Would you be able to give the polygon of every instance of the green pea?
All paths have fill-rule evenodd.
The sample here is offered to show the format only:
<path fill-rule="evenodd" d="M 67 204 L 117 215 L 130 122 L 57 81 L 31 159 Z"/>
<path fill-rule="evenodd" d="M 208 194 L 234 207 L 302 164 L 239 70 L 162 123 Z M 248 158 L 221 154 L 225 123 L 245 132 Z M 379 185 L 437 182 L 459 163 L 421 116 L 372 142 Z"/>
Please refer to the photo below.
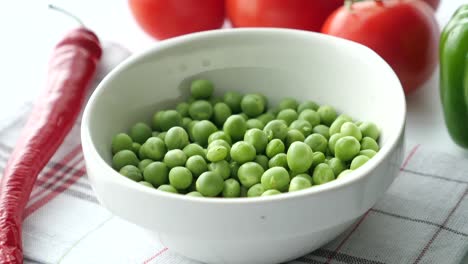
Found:
<path fill-rule="evenodd" d="M 182 127 L 187 131 L 189 131 L 189 124 L 193 121 L 192 119 L 188 117 L 184 117 L 182 120 Z"/>
<path fill-rule="evenodd" d="M 162 185 L 157 188 L 158 190 L 166 192 L 173 193 L 177 194 L 179 192 L 172 186 L 167 184 L 163 184 L 165 185 Z"/>
<path fill-rule="evenodd" d="M 335 156 L 344 162 L 352 160 L 359 152 L 361 147 L 358 141 L 354 137 L 350 136 L 346 136 L 339 139 L 338 140 L 335 145 Z"/>
<path fill-rule="evenodd" d="M 366 150 L 361 150 L 359 153 L 359 155 L 363 155 L 368 157 L 371 158 L 375 156 L 377 152 L 371 149 L 364 149 Z"/>
<path fill-rule="evenodd" d="M 300 141 L 301 142 L 305 140 L 304 136 L 299 130 L 295 129 L 291 129 L 287 132 L 286 141 L 286 148 L 290 148 L 288 147 L 294 142 Z"/>
<path fill-rule="evenodd" d="M 242 164 L 239 168 L 237 174 L 239 180 L 242 185 L 248 188 L 260 182 L 261 177 L 264 172 L 264 170 L 261 165 L 258 164 L 254 162 L 249 162 Z"/>
<path fill-rule="evenodd" d="M 286 122 L 287 126 L 288 126 L 294 121 L 298 119 L 298 115 L 296 111 L 292 109 L 286 109 L 282 110 L 278 113 L 277 118 L 278 120 L 282 120 Z"/>
<path fill-rule="evenodd" d="M 337 158 L 331 158 L 327 163 L 332 170 L 333 170 L 334 174 L 335 175 L 339 175 L 342 171 L 346 169 L 346 164 L 339 159 Z"/>
<path fill-rule="evenodd" d="M 192 131 L 193 136 L 195 143 L 197 143 L 202 146 L 207 146 L 208 141 L 208 137 L 213 133 L 217 131 L 217 128 L 211 121 L 207 120 L 203 120 L 198 122 L 193 126 Z"/>
<path fill-rule="evenodd" d="M 362 135 L 360 129 L 352 122 L 347 122 L 342 125 L 340 130 L 341 134 L 345 135 L 346 136 L 351 136 L 355 137 L 359 142 L 362 138 Z"/>
<path fill-rule="evenodd" d="M 217 146 L 222 146 L 226 148 L 228 152 L 229 153 L 231 149 L 231 146 L 226 141 L 221 139 L 216 139 L 218 140 L 215 140 L 209 144 L 208 148 L 209 148 Z"/>
<path fill-rule="evenodd" d="M 321 121 L 320 116 L 316 111 L 310 109 L 306 109 L 299 113 L 298 120 L 304 120 L 308 122 L 311 126 L 313 128 L 318 125 L 319 125 Z"/>
<path fill-rule="evenodd" d="M 226 159 L 226 158 L 228 154 L 228 150 L 226 147 L 218 145 L 214 145 L 216 146 L 208 147 L 206 156 L 209 161 L 214 162 L 220 161 Z"/>
<path fill-rule="evenodd" d="M 376 124 L 375 124 L 371 122 L 364 122 L 358 125 L 363 137 L 369 137 L 375 140 L 376 142 L 379 137 L 380 133 L 380 132 Z"/>
<path fill-rule="evenodd" d="M 141 144 L 134 142 L 133 141 L 131 150 L 136 154 L 138 154 L 141 147 Z"/>
<path fill-rule="evenodd" d="M 264 172 L 261 178 L 261 182 L 264 189 L 267 190 L 273 189 L 280 190 L 287 190 L 290 180 L 289 174 L 287 170 L 285 168 L 281 167 L 274 167 L 269 169 Z"/>
<path fill-rule="evenodd" d="M 299 174 L 294 177 L 293 176 L 293 180 L 295 178 L 302 178 L 307 180 L 308 181 L 309 181 L 311 187 L 313 184 L 313 180 L 311 176 L 309 174 L 305 173 L 301 173 Z"/>
<path fill-rule="evenodd" d="M 240 195 L 240 186 L 239 182 L 234 179 L 228 179 L 224 181 L 224 185 L 223 189 L 222 194 L 223 197 L 230 198 L 239 197 Z"/>
<path fill-rule="evenodd" d="M 263 169 L 266 170 L 269 168 L 269 160 L 267 156 L 263 155 L 257 155 L 254 162 L 255 162 L 262 166 Z"/>
<path fill-rule="evenodd" d="M 189 116 L 189 104 L 185 102 L 182 102 L 178 104 L 177 103 L 176 110 L 183 118 Z"/>
<path fill-rule="evenodd" d="M 333 154 L 334 154 L 336 142 L 341 138 L 345 136 L 345 135 L 341 133 L 338 133 L 331 135 L 329 140 L 328 143 L 328 150 Z"/>
<path fill-rule="evenodd" d="M 166 134 L 168 133 L 166 132 L 163 132 L 159 133 L 157 137 L 159 138 L 164 142 Z"/>
<path fill-rule="evenodd" d="M 269 122 L 265 125 L 265 126 L 263 130 L 266 134 L 269 140 L 276 139 L 278 139 L 282 141 L 285 140 L 285 139 L 287 135 L 288 127 L 285 121 L 279 120 L 274 120 Z"/>
<path fill-rule="evenodd" d="M 150 159 L 143 159 L 145 160 L 141 160 L 138 165 L 138 168 L 141 169 L 139 170 L 143 172 L 146 167 L 154 161 Z"/>
<path fill-rule="evenodd" d="M 284 153 L 285 151 L 285 146 L 283 142 L 279 139 L 272 139 L 267 145 L 266 150 L 266 154 L 268 158 L 271 158 L 276 155 L 280 153 Z"/>
<path fill-rule="evenodd" d="M 332 124 L 331 124 L 329 133 L 332 135 L 340 132 L 342 125 L 347 122 L 351 122 L 352 120 L 349 116 L 343 115 L 339 115 L 341 116 L 338 116 Z"/>
<path fill-rule="evenodd" d="M 266 133 L 263 131 L 259 129 L 255 128 L 251 129 L 250 129 L 245 133 L 244 137 L 244 141 L 249 143 L 254 146 L 255 149 L 257 154 L 264 153 L 265 150 L 268 143 L 268 139 Z"/>
<path fill-rule="evenodd" d="M 223 126 L 223 129 L 226 134 L 230 136 L 233 141 L 237 141 L 242 139 L 247 129 L 247 127 L 245 119 L 239 115 L 231 115 L 226 121 Z"/>
<path fill-rule="evenodd" d="M 353 171 L 349 169 L 348 169 L 343 171 L 338 175 L 337 179 L 344 177 L 351 172 Z"/>
<path fill-rule="evenodd" d="M 256 156 L 256 151 L 253 145 L 247 142 L 243 141 L 239 141 L 232 145 L 230 152 L 231 159 L 241 164 L 254 160 Z"/>
<path fill-rule="evenodd" d="M 158 121 L 157 117 L 158 116 L 153 117 L 153 124 L 154 126 L 155 122 L 160 121 L 159 125 L 162 131 L 166 131 L 173 127 L 178 126 L 182 126 L 182 117 L 178 111 L 174 110 L 166 110 L 168 111 L 163 111 Z"/>
<path fill-rule="evenodd" d="M 138 182 L 142 180 L 143 178 L 141 172 L 136 166 L 132 165 L 124 165 L 119 171 L 120 174 L 134 181 Z"/>
<path fill-rule="evenodd" d="M 130 132 L 130 137 L 132 138 L 133 142 L 136 142 L 142 144 L 149 138 L 152 136 L 152 131 L 150 127 L 145 123 L 141 122 L 139 122 L 134 125 L 134 126 L 131 127 Z"/>
<path fill-rule="evenodd" d="M 310 123 L 308 121 L 304 120 L 294 120 L 289 127 L 291 129 L 296 129 L 300 131 L 305 137 L 311 134 L 312 132 L 312 127 Z"/>
<path fill-rule="evenodd" d="M 266 113 L 265 113 L 257 117 L 257 120 L 261 121 L 263 123 L 263 127 L 264 126 L 269 122 L 275 119 L 275 115 L 271 114 L 273 113 L 268 112 Z"/>
<path fill-rule="evenodd" d="M 309 180 L 306 179 L 302 177 L 294 177 L 291 181 L 289 186 L 289 190 L 287 191 L 291 192 L 298 191 L 309 188 L 312 186 Z"/>
<path fill-rule="evenodd" d="M 255 117 L 263 113 L 265 109 L 265 102 L 263 98 L 260 95 L 256 94 L 247 94 L 242 98 L 241 103 L 241 110 L 249 117 Z"/>
<path fill-rule="evenodd" d="M 230 177 L 234 179 L 239 180 L 238 177 L 238 170 L 240 166 L 240 164 L 234 161 L 231 161 L 229 165 L 230 165 L 230 170 L 231 172 Z"/>
<path fill-rule="evenodd" d="M 360 167 L 366 163 L 370 158 L 366 156 L 362 155 L 357 155 L 352 161 L 350 167 L 351 170 L 354 170 Z"/>
<path fill-rule="evenodd" d="M 187 192 L 186 196 L 198 197 L 202 197 L 204 196 L 200 193 L 196 191 L 192 191 L 188 193 Z"/>
<path fill-rule="evenodd" d="M 194 141 L 193 136 L 193 127 L 200 121 L 194 120 L 193 120 L 188 124 L 187 129 L 188 127 L 187 131 L 189 135 L 191 141 Z"/>
<path fill-rule="evenodd" d="M 214 172 L 221 176 L 224 180 L 225 179 L 229 178 L 231 173 L 230 169 L 230 165 L 226 160 L 223 160 L 219 161 L 208 164 L 208 168 L 209 170 Z"/>
<path fill-rule="evenodd" d="M 288 165 L 287 156 L 285 153 L 279 153 L 270 159 L 268 163 L 268 168 L 277 167 L 282 167 L 286 169 L 289 169 Z"/>
<path fill-rule="evenodd" d="M 332 169 L 327 164 L 323 163 L 321 163 L 315 167 L 312 178 L 314 183 L 314 185 L 320 185 L 334 180 L 335 176 Z"/>
<path fill-rule="evenodd" d="M 132 150 L 132 142 L 133 144 L 132 138 L 128 135 L 124 133 L 119 133 L 113 137 L 111 146 L 112 150 L 112 154 L 114 154 L 122 150 Z"/>
<path fill-rule="evenodd" d="M 287 158 L 288 166 L 292 171 L 297 172 L 305 172 L 311 167 L 313 160 L 313 153 L 310 147 L 306 144 L 302 142 L 293 142 L 287 152 Z"/>
<path fill-rule="evenodd" d="M 191 96 L 195 98 L 196 99 L 206 99 L 212 96 L 214 90 L 214 86 L 213 83 L 207 80 L 199 79 L 200 80 L 196 80 L 192 81 L 190 88 L 191 94 Z"/>
<path fill-rule="evenodd" d="M 269 189 L 271 190 L 267 190 L 263 193 L 262 194 L 261 196 L 269 196 L 281 194 L 281 192 L 277 190 L 273 189 Z"/>
<path fill-rule="evenodd" d="M 208 166 L 205 160 L 202 156 L 198 155 L 193 155 L 195 156 L 190 156 L 187 160 L 185 165 L 187 169 L 189 169 L 192 174 L 194 177 L 198 177 L 200 175 L 204 172 L 208 171 Z"/>
<path fill-rule="evenodd" d="M 297 109 L 299 104 L 296 99 L 288 97 L 283 99 L 282 99 L 279 104 L 279 108 L 280 110 L 289 109 L 295 110 Z"/>
<path fill-rule="evenodd" d="M 321 122 L 328 126 L 330 126 L 336 118 L 337 116 L 337 114 L 335 110 L 332 106 L 327 105 L 323 105 L 319 107 L 317 111 L 320 116 Z"/>
<path fill-rule="evenodd" d="M 114 169 L 119 170 L 123 167 L 127 165 L 131 165 L 138 166 L 139 162 L 139 160 L 136 155 L 135 153 L 130 150 L 121 150 L 114 155 L 112 161 L 112 165 Z"/>
<path fill-rule="evenodd" d="M 138 182 L 138 183 L 147 187 L 154 188 L 154 186 L 150 183 L 145 181 L 142 181 Z"/>
<path fill-rule="evenodd" d="M 230 146 L 232 143 L 231 137 L 225 132 L 223 131 L 217 131 L 213 133 L 208 137 L 208 144 L 211 144 L 214 140 L 218 140 L 218 139 L 226 141 Z"/>
<path fill-rule="evenodd" d="M 246 115 L 248 114 L 242 113 L 237 114 L 242 117 L 244 120 L 245 121 L 247 121 L 249 118 L 250 117 Z"/>
<path fill-rule="evenodd" d="M 324 125 L 318 125 L 313 128 L 313 133 L 317 133 L 322 135 L 328 140 L 330 137 L 329 131 L 329 127 Z"/>
<path fill-rule="evenodd" d="M 141 159 L 145 159 L 148 158 L 157 161 L 162 160 L 164 156 L 166 153 L 167 149 L 162 139 L 154 137 L 150 137 L 140 148 L 139 155 Z"/>
<path fill-rule="evenodd" d="M 192 143 L 184 147 L 183 151 L 186 155 L 187 157 L 191 157 L 197 155 L 199 155 L 204 158 L 206 157 L 205 154 L 204 149 L 199 145 L 195 143 Z"/>
<path fill-rule="evenodd" d="M 182 190 L 187 188 L 191 185 L 193 178 L 192 174 L 189 169 L 185 167 L 177 166 L 178 167 L 173 167 L 169 172 L 169 181 L 172 186 L 179 190 Z"/>
<path fill-rule="evenodd" d="M 316 103 L 312 101 L 304 101 L 298 105 L 297 112 L 300 113 L 307 109 L 316 111 L 319 107 L 320 106 Z"/>
<path fill-rule="evenodd" d="M 222 191 L 224 187 L 224 181 L 221 175 L 211 171 L 207 171 L 209 172 L 205 172 L 199 176 L 196 182 L 196 190 L 204 196 L 207 197 L 214 197 L 220 194 Z"/>
<path fill-rule="evenodd" d="M 164 141 L 168 150 L 177 149 L 182 149 L 189 144 L 189 140 L 187 132 L 181 127 L 171 127 L 167 132 L 165 136 Z"/>
<path fill-rule="evenodd" d="M 227 104 L 223 102 L 218 102 L 220 103 L 216 103 L 213 108 L 213 118 L 214 122 L 218 127 L 222 127 L 228 117 L 232 115 L 232 111 L 231 110 Z"/>
<path fill-rule="evenodd" d="M 233 113 L 239 113 L 241 110 L 241 104 L 242 96 L 239 92 L 233 91 L 225 93 L 223 98 L 225 103 L 229 106 Z"/>
<path fill-rule="evenodd" d="M 161 125 L 163 119 L 164 111 L 159 111 L 155 112 L 152 118 L 152 128 L 156 131 L 160 131 L 162 130 Z"/>
<path fill-rule="evenodd" d="M 163 185 L 168 183 L 168 175 L 169 171 L 168 167 L 164 163 L 157 161 L 151 163 L 147 165 L 143 171 L 143 174 L 144 180 L 150 183 L 154 186 L 158 186 Z"/>
<path fill-rule="evenodd" d="M 320 163 L 324 163 L 326 158 L 325 159 L 325 155 L 321 152 L 314 152 L 312 155 L 312 163 L 311 168 L 313 168 L 320 164 Z"/>
<path fill-rule="evenodd" d="M 379 146 L 377 142 L 373 139 L 369 137 L 363 137 L 361 141 L 361 150 L 366 150 L 368 149 L 373 150 L 377 152 L 379 151 Z"/>
<path fill-rule="evenodd" d="M 328 142 L 326 138 L 322 135 L 317 133 L 314 133 L 310 135 L 303 141 L 315 152 L 317 151 L 322 152 L 326 152 L 326 151 L 328 147 Z"/>
<path fill-rule="evenodd" d="M 164 157 L 164 162 L 169 168 L 173 168 L 178 166 L 182 166 L 186 163 L 187 157 L 183 151 L 179 149 L 172 149 L 174 150 L 169 150 Z"/>
<path fill-rule="evenodd" d="M 265 191 L 262 184 L 261 183 L 257 183 L 249 188 L 247 192 L 247 197 L 258 197 L 262 195 Z"/>
<path fill-rule="evenodd" d="M 257 119 L 249 119 L 246 121 L 247 129 L 250 129 L 255 128 L 259 129 L 263 129 L 265 125 L 264 124 L 263 122 Z"/>
<path fill-rule="evenodd" d="M 190 117 L 194 120 L 209 120 L 213 114 L 213 107 L 208 101 L 204 100 L 197 100 L 190 105 L 189 109 L 189 113 Z"/>

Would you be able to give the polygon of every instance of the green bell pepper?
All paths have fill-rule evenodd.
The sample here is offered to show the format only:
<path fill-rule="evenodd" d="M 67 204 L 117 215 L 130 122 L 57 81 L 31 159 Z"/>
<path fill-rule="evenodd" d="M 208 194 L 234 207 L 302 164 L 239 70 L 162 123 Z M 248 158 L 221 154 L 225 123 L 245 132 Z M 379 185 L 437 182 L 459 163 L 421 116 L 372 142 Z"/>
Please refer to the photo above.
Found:
<path fill-rule="evenodd" d="M 458 145 L 464 148 L 468 148 L 468 3 L 459 7 L 441 33 L 439 52 L 440 66 L 440 97 L 446 126 L 453 141 Z"/>

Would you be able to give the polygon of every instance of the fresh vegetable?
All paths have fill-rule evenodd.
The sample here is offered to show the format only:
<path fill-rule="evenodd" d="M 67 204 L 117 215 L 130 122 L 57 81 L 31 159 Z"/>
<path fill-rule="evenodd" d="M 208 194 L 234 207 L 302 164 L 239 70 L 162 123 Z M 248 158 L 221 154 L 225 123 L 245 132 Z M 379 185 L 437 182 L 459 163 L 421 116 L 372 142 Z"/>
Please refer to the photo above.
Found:
<path fill-rule="evenodd" d="M 445 122 L 451 137 L 455 143 L 464 148 L 468 148 L 468 53 L 468 3 L 459 7 L 443 30 L 440 41 L 440 93 Z"/>
<path fill-rule="evenodd" d="M 323 33 L 336 36 L 355 41 L 369 47 L 377 53 L 391 66 L 398 76 L 403 86 L 405 93 L 409 94 L 415 91 L 431 77 L 437 65 L 437 54 L 439 30 L 434 11 L 428 4 L 419 0 L 377 0 L 352 3 L 352 0 L 347 0 L 348 6 L 344 6 L 335 11 L 327 20 L 322 29 Z"/>
<path fill-rule="evenodd" d="M 229 19 L 234 27 L 274 27 L 289 28 L 315 31 L 319 32 L 326 18 L 337 8 L 343 4 L 343 0 L 253 0 L 226 0 L 226 11 Z"/>
<path fill-rule="evenodd" d="M 38 175 L 59 147 L 75 123 L 87 94 L 87 89 L 90 85 L 96 72 L 97 65 L 101 57 L 101 47 L 97 36 L 90 30 L 82 26 L 69 32 L 56 46 L 52 53 L 52 57 L 49 63 L 48 77 L 45 89 L 36 102 L 30 116 L 6 165 L 0 183 L 0 263 L 23 263 L 21 233 L 21 226 L 23 213 L 36 179 Z M 141 173 L 132 167 L 122 173 L 134 179 L 140 179 Z"/>
<path fill-rule="evenodd" d="M 128 2 L 132 15 L 140 27 L 148 34 L 154 38 L 161 40 L 194 32 L 217 29 L 223 25 L 225 17 L 225 13 L 224 0 L 208 0 L 198 1 L 176 0 L 129 0 Z"/>

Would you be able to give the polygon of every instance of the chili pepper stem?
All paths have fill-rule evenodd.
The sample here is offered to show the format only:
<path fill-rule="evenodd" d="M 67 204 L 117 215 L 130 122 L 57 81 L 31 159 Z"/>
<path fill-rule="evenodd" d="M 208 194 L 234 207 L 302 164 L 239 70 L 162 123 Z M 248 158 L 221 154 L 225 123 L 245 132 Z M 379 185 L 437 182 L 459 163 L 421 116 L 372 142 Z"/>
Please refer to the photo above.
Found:
<path fill-rule="evenodd" d="M 68 11 L 64 9 L 51 4 L 50 5 L 49 3 L 48 8 L 59 12 L 66 15 L 66 16 L 70 17 L 76 21 L 79 24 L 84 27 L 86 27 L 85 26 L 82 20 L 80 19 L 75 15 Z"/>

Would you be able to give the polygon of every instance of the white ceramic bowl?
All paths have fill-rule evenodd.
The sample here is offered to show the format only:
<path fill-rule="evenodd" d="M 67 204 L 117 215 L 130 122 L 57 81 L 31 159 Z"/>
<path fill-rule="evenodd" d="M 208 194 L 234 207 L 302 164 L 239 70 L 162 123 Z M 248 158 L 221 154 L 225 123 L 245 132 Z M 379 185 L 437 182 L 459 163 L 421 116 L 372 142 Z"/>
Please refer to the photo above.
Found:
<path fill-rule="evenodd" d="M 115 214 L 152 232 L 171 250 L 191 258 L 209 263 L 257 264 L 282 262 L 302 256 L 325 244 L 341 233 L 369 209 L 383 195 L 398 173 L 402 160 L 406 106 L 402 88 L 395 74 L 383 60 L 368 48 L 352 42 L 311 32 L 280 29 L 228 29 L 192 34 L 158 43 L 151 49 L 132 56 L 109 74 L 100 84 L 88 102 L 83 117 L 81 136 L 89 179 L 101 204 Z M 188 82 L 197 76 L 213 80 L 218 95 L 230 90 L 265 93 L 274 105 L 282 98 L 288 96 L 303 100 L 308 99 L 335 106 L 338 110 L 359 119 L 373 121 L 381 128 L 381 149 L 375 157 L 347 177 L 301 191 L 268 197 L 224 199 L 220 198 L 198 198 L 166 193 L 145 187 L 121 176 L 109 166 L 111 159 L 110 147 L 112 135 L 126 130 L 134 123 L 141 120 L 150 122 L 152 114 L 159 109 L 172 106 L 179 100 L 188 96 Z"/>

